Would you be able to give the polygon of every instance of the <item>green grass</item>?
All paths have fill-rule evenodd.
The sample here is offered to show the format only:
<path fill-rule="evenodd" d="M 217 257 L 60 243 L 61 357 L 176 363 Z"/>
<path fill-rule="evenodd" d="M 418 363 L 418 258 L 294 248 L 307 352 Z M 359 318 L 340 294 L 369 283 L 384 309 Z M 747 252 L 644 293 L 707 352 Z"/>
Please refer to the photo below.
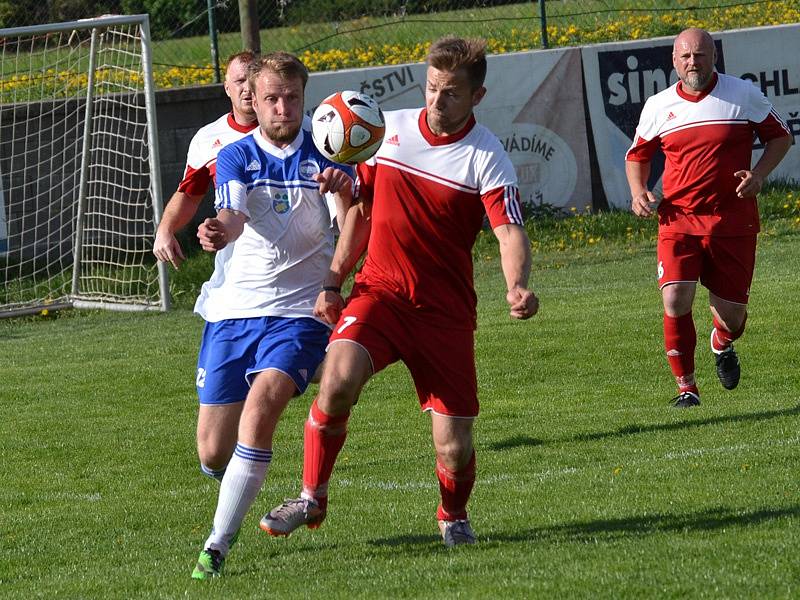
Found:
<path fill-rule="evenodd" d="M 285 540 L 270 539 L 256 528 L 261 514 L 298 490 L 302 461 L 302 425 L 312 394 L 293 401 L 278 428 L 273 466 L 220 581 L 194 582 L 188 577 L 210 526 L 218 485 L 198 472 L 194 443 L 196 408 L 192 377 L 202 322 L 185 309 L 162 315 L 67 311 L 53 317 L 0 320 L 0 403 L 6 416 L 0 424 L 0 595 L 4 598 L 294 598 L 471 597 L 482 598 L 797 597 L 800 590 L 800 366 L 797 358 L 800 236 L 790 223 L 761 240 L 747 333 L 738 346 L 745 374 L 738 389 L 726 393 L 716 381 L 706 341 L 711 322 L 701 293 L 694 308 L 698 327 L 698 377 L 704 405 L 685 412 L 667 407 L 674 390 L 663 350 L 653 242 L 606 238 L 596 245 L 537 252 L 532 283 L 541 299 L 541 313 L 528 323 L 508 319 L 498 261 L 487 239 L 477 248 L 476 279 L 480 305 L 477 355 L 482 412 L 476 427 L 479 475 L 470 507 L 479 545 L 447 551 L 439 542 L 433 517 L 438 497 L 427 415 L 420 415 L 408 373 L 398 364 L 375 377 L 366 387 L 351 420 L 350 433 L 331 482 L 331 513 L 320 531 L 302 531 Z M 176 289 L 197 276 L 188 265 Z"/>

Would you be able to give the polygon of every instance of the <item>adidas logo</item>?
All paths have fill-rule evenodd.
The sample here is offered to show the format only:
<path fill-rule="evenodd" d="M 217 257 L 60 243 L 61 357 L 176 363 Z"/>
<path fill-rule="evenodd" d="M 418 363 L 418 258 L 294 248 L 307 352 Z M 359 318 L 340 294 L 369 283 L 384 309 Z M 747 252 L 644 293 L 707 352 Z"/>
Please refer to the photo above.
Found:
<path fill-rule="evenodd" d="M 669 349 L 671 350 L 667 351 L 666 355 L 672 357 L 682 356 L 682 352 L 676 349 Z"/>
<path fill-rule="evenodd" d="M 212 147 L 212 148 L 216 148 L 222 146 L 221 140 L 217 139 L 213 142 Z"/>
<path fill-rule="evenodd" d="M 665 120 L 669 121 L 675 119 L 676 117 L 673 112 L 670 111 L 667 116 L 667 119 Z"/>
<path fill-rule="evenodd" d="M 388 144 L 399 146 L 400 144 L 399 140 L 399 136 L 396 134 L 384 141 Z"/>
<path fill-rule="evenodd" d="M 245 171 L 259 171 L 261 167 L 259 162 L 258 161 L 254 159 L 246 166 Z"/>

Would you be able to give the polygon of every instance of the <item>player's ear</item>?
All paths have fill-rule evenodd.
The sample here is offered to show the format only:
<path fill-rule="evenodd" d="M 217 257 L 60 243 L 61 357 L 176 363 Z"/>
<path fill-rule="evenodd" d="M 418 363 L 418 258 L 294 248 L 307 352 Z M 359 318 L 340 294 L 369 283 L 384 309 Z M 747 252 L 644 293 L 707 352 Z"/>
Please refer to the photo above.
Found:
<path fill-rule="evenodd" d="M 473 106 L 477 106 L 481 101 L 485 95 L 487 90 L 483 85 L 481 87 L 474 91 L 472 97 L 472 102 Z"/>

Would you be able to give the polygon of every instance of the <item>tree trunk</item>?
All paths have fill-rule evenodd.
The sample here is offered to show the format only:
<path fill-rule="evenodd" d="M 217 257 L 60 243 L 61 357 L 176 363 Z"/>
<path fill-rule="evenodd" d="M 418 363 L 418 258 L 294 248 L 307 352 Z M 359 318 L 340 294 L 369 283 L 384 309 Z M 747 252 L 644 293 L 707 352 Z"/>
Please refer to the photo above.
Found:
<path fill-rule="evenodd" d="M 242 40 L 244 50 L 251 50 L 260 54 L 260 41 L 259 22 L 256 3 L 256 0 L 239 0 L 239 4 L 240 24 Z"/>

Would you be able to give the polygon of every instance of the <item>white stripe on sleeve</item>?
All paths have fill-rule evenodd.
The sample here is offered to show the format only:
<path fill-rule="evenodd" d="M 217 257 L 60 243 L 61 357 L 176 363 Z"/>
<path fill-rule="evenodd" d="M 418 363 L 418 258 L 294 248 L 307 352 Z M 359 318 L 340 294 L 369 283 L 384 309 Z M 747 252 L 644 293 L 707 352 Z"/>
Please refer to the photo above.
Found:
<path fill-rule="evenodd" d="M 247 205 L 247 188 L 245 184 L 239 181 L 231 180 L 218 186 L 215 191 L 215 206 L 216 210 L 226 209 L 237 210 L 249 217 L 250 215 Z"/>

